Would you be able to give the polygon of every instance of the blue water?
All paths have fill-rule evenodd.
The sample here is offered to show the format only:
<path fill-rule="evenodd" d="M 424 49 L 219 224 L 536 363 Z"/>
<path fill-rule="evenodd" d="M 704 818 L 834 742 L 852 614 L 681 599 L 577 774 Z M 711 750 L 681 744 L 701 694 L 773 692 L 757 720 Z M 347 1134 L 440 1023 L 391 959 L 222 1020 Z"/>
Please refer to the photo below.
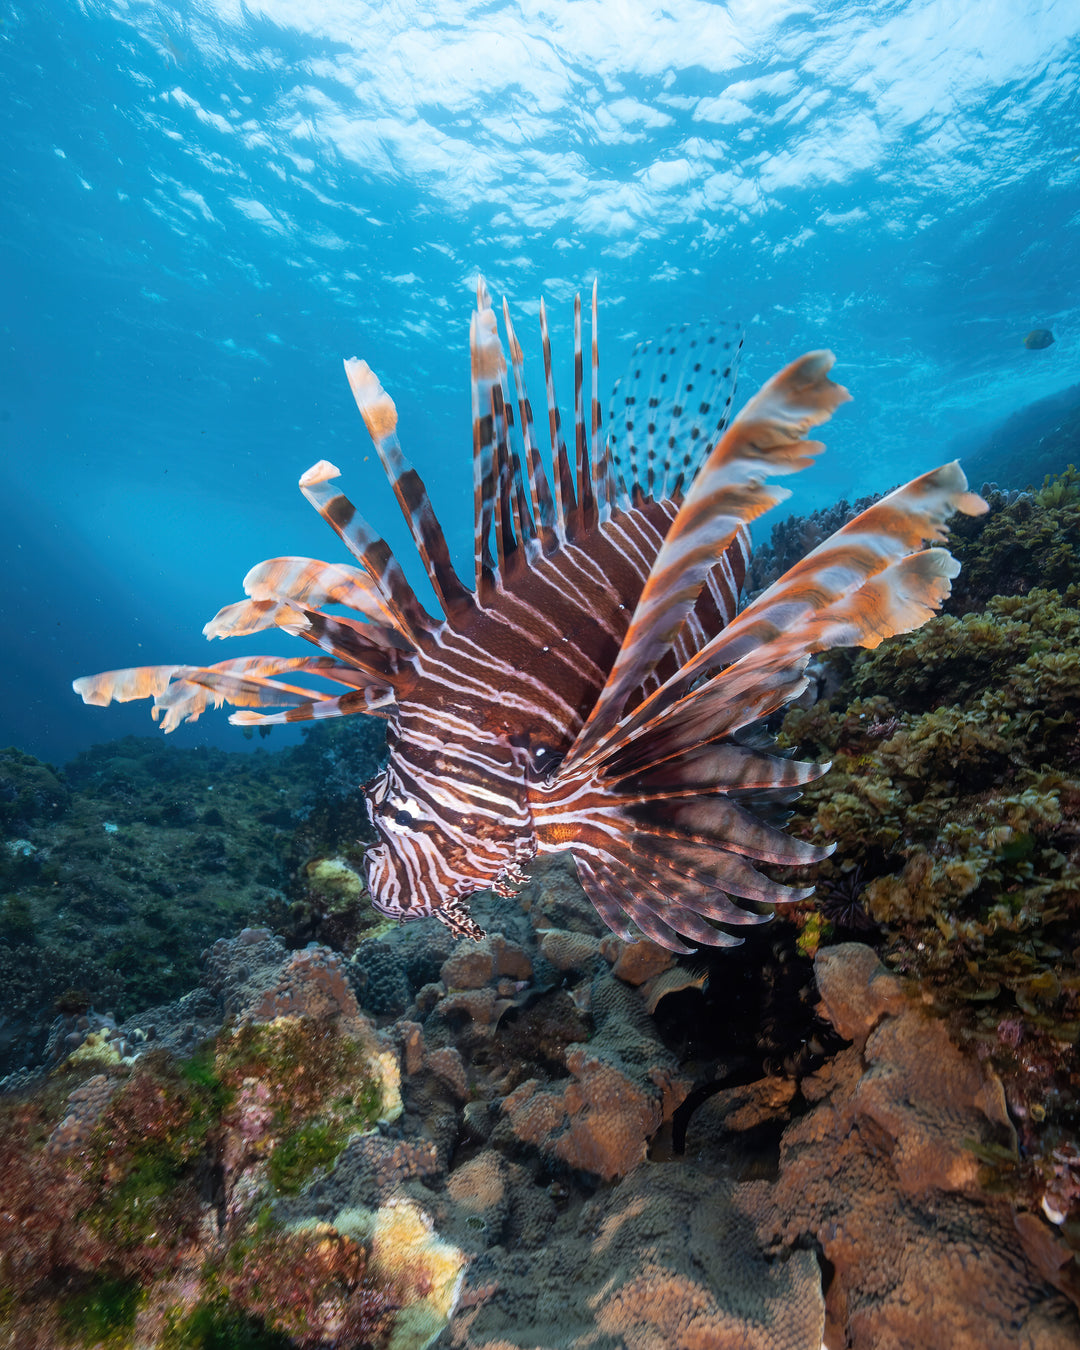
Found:
<path fill-rule="evenodd" d="M 127 665 L 298 649 L 286 639 L 207 645 L 199 632 L 257 560 L 284 552 L 338 558 L 342 548 L 296 491 L 298 475 L 322 456 L 343 468 L 343 487 L 406 556 L 409 548 L 340 369 L 342 356 L 366 356 L 399 404 L 403 442 L 427 480 L 460 557 L 472 537 L 467 331 L 476 272 L 512 300 L 524 339 L 542 292 L 548 300 L 565 404 L 570 389 L 569 300 L 600 277 L 603 370 L 613 382 L 635 342 L 675 319 L 737 317 L 750 324 L 741 393 L 805 349 L 829 346 L 855 399 L 827 429 L 828 455 L 795 483 L 794 510 L 885 487 L 948 458 L 952 442 L 1080 379 L 1080 13 L 1074 0 L 853 3 L 548 0 L 542 4 L 360 4 L 355 0 L 206 0 L 190 3 L 52 0 L 0 8 L 3 352 L 0 398 L 0 613 L 5 651 L 0 740 L 57 761 L 96 741 L 151 729 L 145 706 L 85 709 L 69 689 L 72 676 Z M 175 733 L 177 744 L 246 744 L 219 713 Z M 1053 330 L 1055 345 L 1029 352 L 1021 339 L 1034 326 Z"/>

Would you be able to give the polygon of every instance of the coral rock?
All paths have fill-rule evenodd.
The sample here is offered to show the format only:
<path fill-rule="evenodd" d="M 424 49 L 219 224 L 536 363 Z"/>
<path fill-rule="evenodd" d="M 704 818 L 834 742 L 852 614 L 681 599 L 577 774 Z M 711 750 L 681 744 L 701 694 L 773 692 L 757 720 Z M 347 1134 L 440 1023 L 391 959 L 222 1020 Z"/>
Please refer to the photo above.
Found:
<path fill-rule="evenodd" d="M 860 943 L 848 943 L 821 950 L 817 958 L 815 972 L 825 1014 L 842 1037 L 862 1045 L 871 1029 L 886 1013 L 898 1011 L 906 999 L 900 980 L 888 972 L 871 949 Z"/>
<path fill-rule="evenodd" d="M 940 1343 L 946 1326 L 948 1345 L 966 1350 L 1065 1349 L 1079 1343 L 1080 1321 L 1018 1239 L 1010 1204 L 983 1191 L 972 1146 L 1006 1152 L 1016 1144 L 999 1084 L 987 1066 L 962 1054 L 938 1023 L 891 978 L 883 975 L 872 951 L 848 944 L 818 954 L 824 1005 L 836 1011 L 838 1029 L 866 1041 L 842 1051 L 819 1077 L 804 1082 L 804 1095 L 819 1104 L 784 1131 L 777 1183 L 751 1182 L 739 1188 L 740 1202 L 758 1217 L 761 1239 L 788 1248 L 812 1241 L 835 1271 L 828 1290 L 826 1342 L 861 1350 L 920 1350 Z"/>
<path fill-rule="evenodd" d="M 627 1077 L 618 1067 L 588 1052 L 584 1046 L 575 1046 L 565 1058 L 573 1079 L 555 1091 L 543 1091 L 534 1079 L 523 1084 L 507 1097 L 502 1105 L 515 1135 L 569 1166 L 609 1180 L 628 1174 L 645 1159 L 648 1139 L 658 1130 L 664 1119 L 664 1093 L 653 1086 L 651 1090 Z"/>
<path fill-rule="evenodd" d="M 612 960 L 612 952 L 618 952 L 614 957 L 612 973 L 619 979 L 628 984 L 638 986 L 670 969 L 675 963 L 675 954 L 647 939 L 631 943 L 612 937 L 606 944 L 605 955 Z"/>
<path fill-rule="evenodd" d="M 824 1313 L 819 1270 L 811 1252 L 799 1251 L 785 1261 L 771 1260 L 758 1249 L 752 1228 L 733 1202 L 731 1184 L 685 1163 L 642 1169 L 620 1185 L 589 1202 L 580 1213 L 552 1230 L 539 1250 L 524 1264 L 510 1255 L 484 1273 L 491 1282 L 475 1308 L 462 1309 L 452 1323 L 452 1344 L 460 1350 L 535 1350 L 539 1347 L 585 1350 L 624 1346 L 627 1350 L 821 1350 Z"/>
<path fill-rule="evenodd" d="M 457 945 L 442 967 L 440 977 L 449 990 L 468 990 L 479 989 L 501 976 L 517 980 L 526 980 L 532 977 L 532 963 L 524 949 L 496 932 L 479 942 L 464 940 Z"/>
<path fill-rule="evenodd" d="M 314 945 L 293 953 L 280 970 L 277 982 L 263 992 L 260 998 L 246 1009 L 246 1015 L 256 1022 L 269 1022 L 280 1016 L 309 1016 L 320 1020 L 340 1016 L 350 1018 L 358 1016 L 359 1006 L 346 977 L 342 958 L 330 949 Z"/>

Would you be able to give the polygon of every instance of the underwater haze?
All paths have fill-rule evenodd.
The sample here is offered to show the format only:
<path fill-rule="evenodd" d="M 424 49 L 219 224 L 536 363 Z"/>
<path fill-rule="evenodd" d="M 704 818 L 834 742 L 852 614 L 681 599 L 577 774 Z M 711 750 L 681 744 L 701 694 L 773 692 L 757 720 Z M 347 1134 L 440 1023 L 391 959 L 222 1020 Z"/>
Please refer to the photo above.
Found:
<path fill-rule="evenodd" d="M 1080 14 L 1073 0 L 879 3 L 549 0 L 542 4 L 363 4 L 348 0 L 51 1 L 0 8 L 4 99 L 0 262 L 5 333 L 0 409 L 0 546 L 6 675 L 0 741 L 58 762 L 94 742 L 151 729 L 144 704 L 104 712 L 83 706 L 70 688 L 74 676 L 129 665 L 202 659 L 201 629 L 258 560 L 284 553 L 336 558 L 344 553 L 296 489 L 300 474 L 322 457 L 342 468 L 342 487 L 397 548 L 407 537 L 342 373 L 342 357 L 366 357 L 398 404 L 403 445 L 426 480 L 458 558 L 471 549 L 472 494 L 468 327 L 478 273 L 511 302 L 535 380 L 537 300 L 546 297 L 563 407 L 571 390 L 571 297 L 599 279 L 602 382 L 614 383 L 635 345 L 674 321 L 739 319 L 747 325 L 741 396 L 803 351 L 828 346 L 854 399 L 827 428 L 828 454 L 797 485 L 790 509 L 801 511 L 892 486 L 945 460 L 954 445 L 1080 380 Z M 176 733 L 177 744 L 245 745 L 220 713 Z M 205 660 L 297 646 L 284 639 L 206 648 Z"/>

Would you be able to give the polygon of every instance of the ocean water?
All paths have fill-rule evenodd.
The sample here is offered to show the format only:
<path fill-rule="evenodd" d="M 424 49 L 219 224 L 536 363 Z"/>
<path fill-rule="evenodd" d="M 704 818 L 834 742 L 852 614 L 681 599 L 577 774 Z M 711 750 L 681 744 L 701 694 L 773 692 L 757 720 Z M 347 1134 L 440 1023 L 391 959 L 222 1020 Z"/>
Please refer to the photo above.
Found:
<path fill-rule="evenodd" d="M 323 456 L 341 466 L 343 487 L 405 555 L 406 537 L 342 375 L 342 357 L 365 356 L 398 402 L 404 446 L 426 478 L 459 558 L 472 536 L 467 332 L 477 273 L 511 300 L 525 344 L 535 353 L 537 298 L 547 297 L 564 405 L 570 390 L 571 296 L 600 281 L 602 371 L 613 382 L 635 344 L 674 320 L 738 318 L 748 326 L 742 394 L 803 350 L 830 346 L 854 399 L 827 428 L 828 455 L 796 484 L 796 511 L 890 486 L 946 459 L 951 445 L 1078 381 L 1080 266 L 1080 15 L 1071 0 L 875 3 L 546 0 L 545 4 L 358 4 L 351 0 L 202 0 L 198 3 L 52 0 L 0 9 L 3 355 L 0 389 L 0 614 L 6 655 L 0 741 L 59 762 L 93 742 L 151 729 L 144 705 L 86 709 L 70 691 L 72 677 L 106 668 L 296 649 L 264 640 L 206 649 L 200 631 L 256 560 L 284 552 L 338 558 L 342 549 L 296 491 L 298 475 Z M 219 713 L 176 733 L 177 744 L 245 746 Z M 1054 332 L 1054 345 L 1031 351 L 1022 337 L 1037 326 Z"/>

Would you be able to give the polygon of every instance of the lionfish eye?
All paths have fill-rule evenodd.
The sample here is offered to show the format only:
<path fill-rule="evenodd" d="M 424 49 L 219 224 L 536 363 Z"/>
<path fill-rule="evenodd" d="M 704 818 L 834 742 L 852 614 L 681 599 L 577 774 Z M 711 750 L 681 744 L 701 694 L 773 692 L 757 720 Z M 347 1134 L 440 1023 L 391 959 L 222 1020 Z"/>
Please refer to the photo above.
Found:
<path fill-rule="evenodd" d="M 556 750 L 549 746 L 539 745 L 533 749 L 531 766 L 533 773 L 539 776 L 549 776 L 562 760 L 562 756 Z"/>
<path fill-rule="evenodd" d="M 395 814 L 393 819 L 395 824 L 404 827 L 414 825 L 415 819 L 409 811 L 400 808 Z"/>

